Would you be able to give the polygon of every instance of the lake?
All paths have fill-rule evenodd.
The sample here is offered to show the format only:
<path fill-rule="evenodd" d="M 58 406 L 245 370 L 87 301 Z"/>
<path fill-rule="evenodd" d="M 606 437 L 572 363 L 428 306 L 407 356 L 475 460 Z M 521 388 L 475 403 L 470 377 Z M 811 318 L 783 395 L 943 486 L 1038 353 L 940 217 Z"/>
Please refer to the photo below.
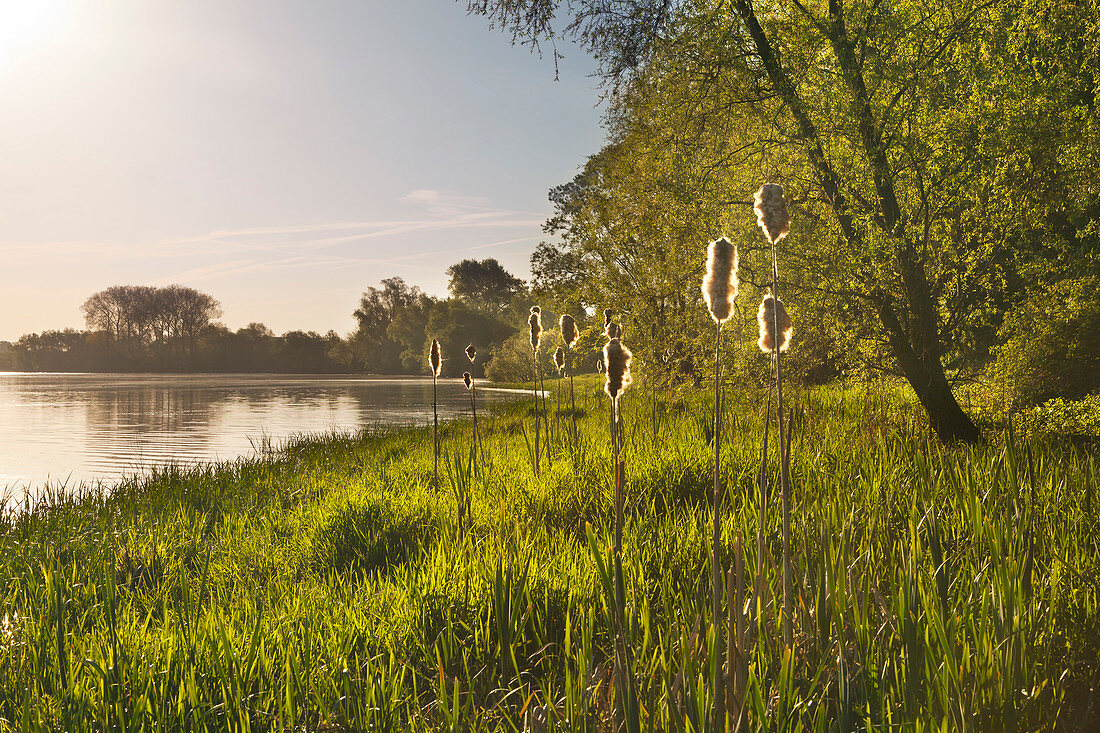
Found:
<path fill-rule="evenodd" d="M 0 373 L 0 493 L 27 490 L 34 495 L 45 484 L 73 487 L 89 483 L 115 483 L 155 465 L 212 462 L 253 454 L 266 440 L 276 445 L 290 436 L 339 430 L 344 431 L 380 424 L 430 424 L 432 417 L 432 382 L 430 378 L 291 375 L 177 375 Z M 469 395 L 460 379 L 439 380 L 440 419 L 469 414 Z M 478 389 L 478 402 L 517 399 L 516 391 L 487 388 Z"/>

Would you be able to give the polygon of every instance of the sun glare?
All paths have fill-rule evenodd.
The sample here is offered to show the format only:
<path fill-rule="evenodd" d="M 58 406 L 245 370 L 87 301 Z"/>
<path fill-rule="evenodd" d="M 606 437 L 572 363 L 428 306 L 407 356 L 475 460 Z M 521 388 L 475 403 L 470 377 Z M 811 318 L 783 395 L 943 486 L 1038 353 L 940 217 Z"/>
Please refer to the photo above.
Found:
<path fill-rule="evenodd" d="M 64 19 L 72 5 L 71 0 L 0 0 L 0 72 L 25 56 L 56 40 Z"/>

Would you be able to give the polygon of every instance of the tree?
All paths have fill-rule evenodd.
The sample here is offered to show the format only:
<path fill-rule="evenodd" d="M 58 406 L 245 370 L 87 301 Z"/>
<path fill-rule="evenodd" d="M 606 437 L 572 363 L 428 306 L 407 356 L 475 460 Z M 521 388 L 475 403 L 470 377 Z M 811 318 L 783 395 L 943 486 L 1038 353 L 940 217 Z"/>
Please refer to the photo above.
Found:
<path fill-rule="evenodd" d="M 507 308 L 514 298 L 525 291 L 524 283 L 506 271 L 497 260 L 490 258 L 479 261 L 468 258 L 447 268 L 449 279 L 449 290 L 453 297 L 466 301 L 474 305 L 501 312 Z"/>
<path fill-rule="evenodd" d="M 408 309 L 418 307 L 427 296 L 417 287 L 409 287 L 400 276 L 383 280 L 380 287 L 370 287 L 362 295 L 359 306 L 354 313 L 359 327 L 351 337 L 353 349 L 367 371 L 374 373 L 397 373 L 402 371 L 401 351 L 403 347 L 389 331 L 397 315 Z"/>
<path fill-rule="evenodd" d="M 594 55 L 613 94 L 610 118 L 614 144 L 627 141 L 631 158 L 684 164 L 692 192 L 738 207 L 766 177 L 784 183 L 805 229 L 792 232 L 781 255 L 793 284 L 819 289 L 850 308 L 856 330 L 872 321 L 896 368 L 908 380 L 942 441 L 976 441 L 979 431 L 955 400 L 945 367 L 975 315 L 1007 289 L 1016 266 L 1013 235 L 1029 232 L 1037 211 L 1052 211 L 1060 193 L 1080 212 L 1095 202 L 1096 82 L 1097 11 L 1094 2 L 1055 7 L 1051 2 L 1012 3 L 999 0 L 880 3 L 875 0 L 798 0 L 765 6 L 746 0 L 718 4 L 667 0 L 584 0 L 565 6 L 553 0 L 481 0 L 468 5 L 531 45 L 553 36 L 556 16 L 570 14 L 566 30 Z M 1051 186 L 1040 207 L 1020 207 L 1024 169 L 1009 164 L 1021 150 L 1034 161 L 1062 161 L 1060 183 L 1091 181 L 1089 186 Z M 1046 34 L 1048 23 L 1029 21 L 1054 14 L 1060 32 Z M 619 197 L 605 208 L 630 206 L 630 197 Z M 635 220 L 616 216 L 609 220 L 621 227 Z"/>

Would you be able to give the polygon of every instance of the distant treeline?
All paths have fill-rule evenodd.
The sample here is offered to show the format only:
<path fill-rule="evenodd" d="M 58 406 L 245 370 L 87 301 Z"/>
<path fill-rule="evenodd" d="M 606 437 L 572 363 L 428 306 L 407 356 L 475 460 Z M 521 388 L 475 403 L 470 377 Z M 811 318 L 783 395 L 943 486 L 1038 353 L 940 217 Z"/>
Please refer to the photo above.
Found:
<path fill-rule="evenodd" d="M 278 336 L 261 322 L 233 331 L 218 322 L 223 310 L 215 297 L 188 287 L 113 286 L 90 296 L 81 307 L 87 330 L 66 329 L 27 334 L 14 343 L 0 342 L 0 370 L 47 371 L 351 373 L 392 374 L 426 374 L 426 355 L 431 338 L 438 338 L 444 348 L 444 376 L 459 376 L 465 371 L 507 380 L 527 379 L 531 365 L 531 349 L 518 348 L 532 299 L 526 284 L 506 271 L 495 259 L 462 261 L 448 268 L 450 298 L 434 298 L 396 276 L 364 291 L 354 315 L 359 326 L 350 334 L 291 331 Z M 580 353 L 579 368 L 594 369 L 595 349 Z M 473 365 L 463 351 L 471 343 L 479 350 Z M 552 348 L 543 349 L 544 367 L 549 371 Z M 556 316 L 546 313 L 547 330 Z M 548 331 L 546 345 L 554 336 Z"/>

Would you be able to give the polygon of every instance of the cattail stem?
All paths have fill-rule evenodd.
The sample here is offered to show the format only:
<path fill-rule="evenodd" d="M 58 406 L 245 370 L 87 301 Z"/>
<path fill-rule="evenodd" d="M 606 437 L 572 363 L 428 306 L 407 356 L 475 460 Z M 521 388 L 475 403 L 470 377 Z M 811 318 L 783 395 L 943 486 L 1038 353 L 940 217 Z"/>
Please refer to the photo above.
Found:
<path fill-rule="evenodd" d="M 613 552 L 615 636 L 616 697 L 620 720 L 624 721 L 628 733 L 639 733 L 640 727 L 633 669 L 632 649 L 626 639 L 625 606 L 625 587 L 622 564 L 622 542 L 624 519 L 625 491 L 625 462 L 621 460 L 621 430 L 619 406 L 620 395 L 611 399 L 611 431 L 615 488 L 615 519 Z"/>
<path fill-rule="evenodd" d="M 577 425 L 576 404 L 575 399 L 573 373 L 571 366 L 571 349 L 566 349 L 566 370 L 569 375 L 571 411 L 573 430 L 573 448 L 575 453 L 578 447 L 579 437 Z"/>
<path fill-rule="evenodd" d="M 765 535 L 768 498 L 768 485 L 767 462 L 772 403 L 772 390 L 769 384 L 767 407 L 765 417 L 761 464 L 758 485 L 758 510 L 759 514 L 758 523 L 756 588 L 754 601 L 757 619 L 762 619 L 764 611 L 764 598 L 766 587 L 766 581 L 764 571 L 765 545 Z"/>
<path fill-rule="evenodd" d="M 738 731 L 743 707 L 747 677 L 747 660 L 745 653 L 743 605 L 742 599 L 744 576 L 744 564 L 742 550 L 742 537 L 739 531 L 735 547 L 735 567 L 728 572 L 727 581 L 728 614 L 727 629 L 727 731 Z"/>
<path fill-rule="evenodd" d="M 434 485 L 437 490 L 439 486 L 439 474 L 438 470 L 439 456 L 438 421 L 437 394 L 437 378 L 433 371 L 433 441 L 434 463 Z"/>
<path fill-rule="evenodd" d="M 721 399 L 720 359 L 721 339 L 721 323 L 716 323 L 715 358 L 714 430 L 713 435 L 714 454 L 712 532 L 712 626 L 715 636 L 714 650 L 718 657 L 713 664 L 712 730 L 718 731 L 722 720 L 722 702 L 724 698 L 720 636 L 721 623 L 722 579 L 723 573 L 721 568 L 720 555 L 721 530 L 720 511 L 721 498 L 720 463 Z"/>
<path fill-rule="evenodd" d="M 780 475 L 782 498 L 783 570 L 783 632 L 785 645 L 790 648 L 793 644 L 792 614 L 793 610 L 792 574 L 790 542 L 790 515 L 789 460 L 785 447 L 780 338 L 781 334 L 779 327 L 779 303 L 776 248 L 773 240 L 772 245 L 773 283 L 772 295 L 776 304 L 772 311 L 774 339 L 773 352 L 775 363 L 775 375 L 776 387 L 778 440 L 780 448 Z"/>
<path fill-rule="evenodd" d="M 474 433 L 473 437 L 474 443 L 473 447 L 475 460 L 474 465 L 474 474 L 478 475 L 478 467 L 477 458 L 481 449 L 481 442 L 478 424 L 476 405 L 476 388 L 471 380 L 470 396 L 474 428 Z"/>
<path fill-rule="evenodd" d="M 544 429 L 544 436 L 546 452 L 545 453 L 548 463 L 548 467 L 552 466 L 551 441 L 551 434 L 552 430 L 551 417 L 548 408 L 548 393 L 545 382 L 545 374 L 541 373 L 541 368 L 537 367 L 537 372 L 540 384 L 540 390 L 542 398 Z"/>
<path fill-rule="evenodd" d="M 533 349 L 533 370 L 534 380 L 533 384 L 534 390 L 535 422 L 535 436 L 534 445 L 535 467 L 535 474 L 539 474 L 540 462 L 540 437 L 539 394 L 538 366 L 537 353 L 537 349 Z"/>

